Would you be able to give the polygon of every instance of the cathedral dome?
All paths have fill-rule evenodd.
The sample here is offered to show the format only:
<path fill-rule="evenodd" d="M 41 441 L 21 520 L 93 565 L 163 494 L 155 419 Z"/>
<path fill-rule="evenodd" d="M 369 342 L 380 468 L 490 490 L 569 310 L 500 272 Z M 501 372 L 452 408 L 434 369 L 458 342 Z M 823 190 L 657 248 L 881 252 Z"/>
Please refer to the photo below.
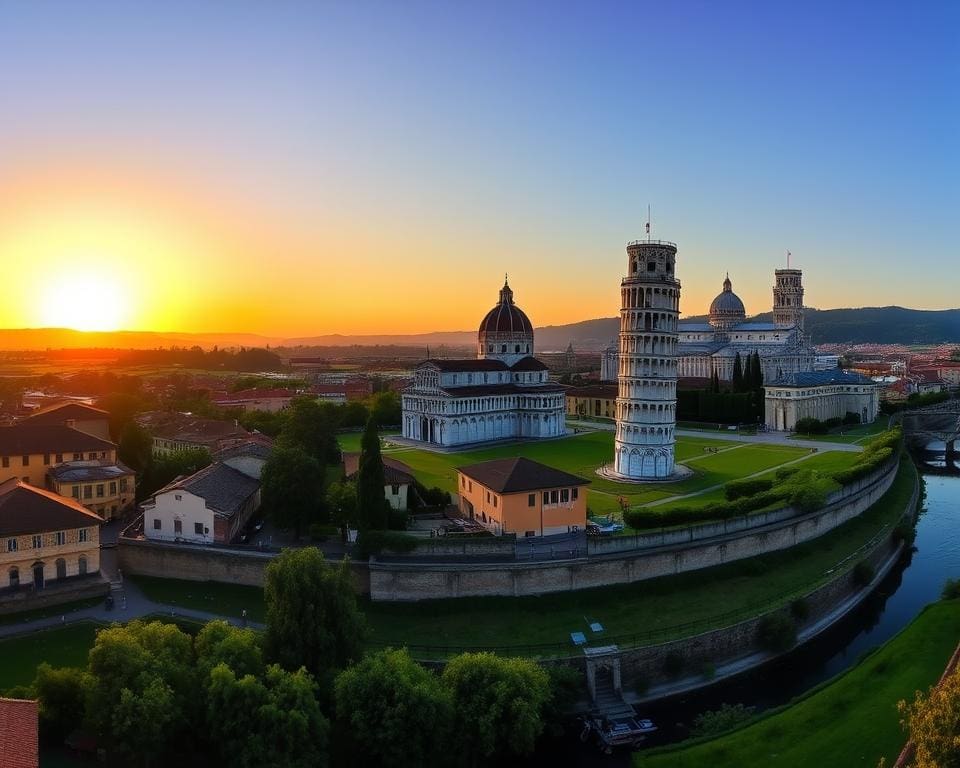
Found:
<path fill-rule="evenodd" d="M 524 357 L 534 353 L 534 334 L 532 324 L 527 316 L 513 301 L 513 292 L 505 280 L 496 306 L 487 313 L 480 325 L 478 333 L 478 357 L 499 359 L 511 366 Z"/>
<path fill-rule="evenodd" d="M 500 299 L 497 305 L 487 313 L 480 325 L 479 332 L 481 336 L 485 334 L 533 334 L 532 324 L 527 316 L 513 301 L 513 293 L 506 281 L 500 292 Z"/>
<path fill-rule="evenodd" d="M 728 274 L 723 284 L 723 290 L 711 303 L 709 311 L 709 323 L 717 328 L 729 328 L 747 318 L 744 305 L 740 298 L 732 290 L 732 285 Z"/>

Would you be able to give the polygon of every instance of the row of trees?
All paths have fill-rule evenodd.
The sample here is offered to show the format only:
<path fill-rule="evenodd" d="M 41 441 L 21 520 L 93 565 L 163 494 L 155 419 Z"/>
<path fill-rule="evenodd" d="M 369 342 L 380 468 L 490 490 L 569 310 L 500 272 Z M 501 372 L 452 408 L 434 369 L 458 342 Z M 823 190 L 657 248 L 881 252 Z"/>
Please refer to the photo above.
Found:
<path fill-rule="evenodd" d="M 95 736 L 116 764 L 148 766 L 171 764 L 300 767 L 334 765 L 381 766 L 485 766 L 531 752 L 555 713 L 568 705 L 575 693 L 569 672 L 551 676 L 531 661 L 468 653 L 451 659 L 441 675 L 419 666 L 406 651 L 387 649 L 362 658 L 367 629 L 356 602 L 346 563 L 333 568 L 316 549 L 286 550 L 266 568 L 267 627 L 262 634 L 214 620 L 193 635 L 172 623 L 136 621 L 99 631 L 85 669 L 56 669 L 42 664 L 31 690 L 12 693 L 35 696 L 40 700 L 41 736 L 46 742 L 61 743 L 76 727 Z"/>

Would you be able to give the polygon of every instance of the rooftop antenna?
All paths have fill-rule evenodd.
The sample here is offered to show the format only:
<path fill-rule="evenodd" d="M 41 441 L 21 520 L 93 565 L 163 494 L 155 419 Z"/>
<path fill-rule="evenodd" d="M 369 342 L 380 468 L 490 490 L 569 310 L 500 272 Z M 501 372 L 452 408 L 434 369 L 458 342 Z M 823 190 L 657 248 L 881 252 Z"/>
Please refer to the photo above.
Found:
<path fill-rule="evenodd" d="M 651 233 L 651 207 L 648 203 L 648 212 L 647 221 L 645 226 L 648 242 L 650 241 Z"/>

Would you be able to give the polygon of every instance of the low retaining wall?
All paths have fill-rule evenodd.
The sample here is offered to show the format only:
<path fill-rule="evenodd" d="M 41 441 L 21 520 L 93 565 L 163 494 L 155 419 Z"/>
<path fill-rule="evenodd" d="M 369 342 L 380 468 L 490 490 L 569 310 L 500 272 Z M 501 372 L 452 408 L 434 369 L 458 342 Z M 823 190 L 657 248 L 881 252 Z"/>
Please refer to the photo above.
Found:
<path fill-rule="evenodd" d="M 199 581 L 212 581 L 262 587 L 264 583 L 266 566 L 278 554 L 250 551 L 229 550 L 209 547 L 128 539 L 121 538 L 117 546 L 118 564 L 125 575 L 138 575 Z M 351 563 L 351 571 L 358 594 L 369 593 L 369 581 L 366 563 Z"/>
<path fill-rule="evenodd" d="M 592 538 L 588 540 L 587 552 L 591 555 L 610 554 L 664 546 L 690 543 L 757 529 L 800 518 L 804 514 L 792 507 L 787 506 L 779 509 L 750 514 L 721 521 L 693 524 L 679 528 L 651 531 L 634 535 L 605 538 Z M 891 462 L 875 472 L 830 494 L 820 513 L 828 512 L 845 506 L 851 499 L 855 499 L 882 483 L 891 481 L 891 471 L 899 464 L 899 457 L 895 457 Z"/>
<path fill-rule="evenodd" d="M 385 557 L 460 557 L 488 558 L 505 557 L 514 558 L 516 553 L 516 536 L 512 534 L 503 536 L 484 536 L 478 537 L 451 535 L 416 539 L 416 548 L 409 552 L 399 553 L 384 550 Z"/>
<path fill-rule="evenodd" d="M 0 615 L 28 611 L 61 604 L 106 596 L 110 590 L 110 583 L 97 574 L 89 576 L 80 577 L 68 584 L 52 585 L 39 592 L 25 590 L 4 594 L 0 606 Z"/>
<path fill-rule="evenodd" d="M 886 474 L 861 487 L 856 494 L 815 512 L 740 532 L 721 534 L 710 539 L 548 562 L 465 563 L 386 562 L 370 560 L 370 595 L 373 600 L 402 601 L 489 595 L 526 596 L 628 583 L 710 567 L 791 547 L 822 535 L 863 512 L 887 491 L 897 475 L 898 463 L 891 465 Z"/>

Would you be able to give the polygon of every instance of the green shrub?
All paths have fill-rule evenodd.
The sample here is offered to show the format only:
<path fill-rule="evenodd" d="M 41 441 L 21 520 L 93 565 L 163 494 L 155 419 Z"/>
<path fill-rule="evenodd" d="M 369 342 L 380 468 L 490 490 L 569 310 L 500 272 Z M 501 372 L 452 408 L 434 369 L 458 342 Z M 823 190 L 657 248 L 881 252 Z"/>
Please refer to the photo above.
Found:
<path fill-rule="evenodd" d="M 853 569 L 853 580 L 855 585 L 859 587 L 866 587 L 872 582 L 875 574 L 875 569 L 871 564 L 865 561 L 859 561 Z"/>
<path fill-rule="evenodd" d="M 692 735 L 696 737 L 712 737 L 733 729 L 741 725 L 753 717 L 755 707 L 746 707 L 741 703 L 731 705 L 724 703 L 719 709 L 705 712 L 695 718 L 693 725 Z"/>
<path fill-rule="evenodd" d="M 857 425 L 861 424 L 861 416 L 859 413 L 853 412 L 848 411 L 845 415 L 843 419 L 843 424 L 848 426 Z"/>
<path fill-rule="evenodd" d="M 671 678 L 677 678 L 683 671 L 685 664 L 682 654 L 673 650 L 667 654 L 664 661 L 664 668 L 667 675 Z"/>
<path fill-rule="evenodd" d="M 812 485 L 796 489 L 791 495 L 790 500 L 790 505 L 803 513 L 812 512 L 821 508 L 826 504 L 827 492 L 821 487 L 817 485 Z"/>
<path fill-rule="evenodd" d="M 782 653 L 792 648 L 796 643 L 796 625 L 792 617 L 782 612 L 765 615 L 759 622 L 757 630 L 757 644 L 763 649 L 771 652 Z"/>
<path fill-rule="evenodd" d="M 724 488 L 725 498 L 729 501 L 734 501 L 740 498 L 745 497 L 752 496 L 759 493 L 770 490 L 773 485 L 773 479 L 760 477 L 732 481 L 727 483 Z"/>
<path fill-rule="evenodd" d="M 896 543 L 903 543 L 909 547 L 913 544 L 916 538 L 916 528 L 909 520 L 901 520 L 896 526 L 893 531 L 893 541 Z"/>
<path fill-rule="evenodd" d="M 388 531 L 366 530 L 359 533 L 357 544 L 357 554 L 363 558 L 378 554 L 385 550 L 397 553 L 405 553 L 413 551 L 417 547 L 418 539 L 398 531 Z"/>
<path fill-rule="evenodd" d="M 778 483 L 785 481 L 795 475 L 800 471 L 800 467 L 793 465 L 789 466 L 781 467 L 775 471 L 775 476 Z"/>
<path fill-rule="evenodd" d="M 944 585 L 941 595 L 941 598 L 945 600 L 955 599 L 960 597 L 960 579 L 948 579 Z"/>
<path fill-rule="evenodd" d="M 812 417 L 807 417 L 797 421 L 795 427 L 795 431 L 800 434 L 817 435 L 827 434 L 828 429 L 824 422 Z"/>

